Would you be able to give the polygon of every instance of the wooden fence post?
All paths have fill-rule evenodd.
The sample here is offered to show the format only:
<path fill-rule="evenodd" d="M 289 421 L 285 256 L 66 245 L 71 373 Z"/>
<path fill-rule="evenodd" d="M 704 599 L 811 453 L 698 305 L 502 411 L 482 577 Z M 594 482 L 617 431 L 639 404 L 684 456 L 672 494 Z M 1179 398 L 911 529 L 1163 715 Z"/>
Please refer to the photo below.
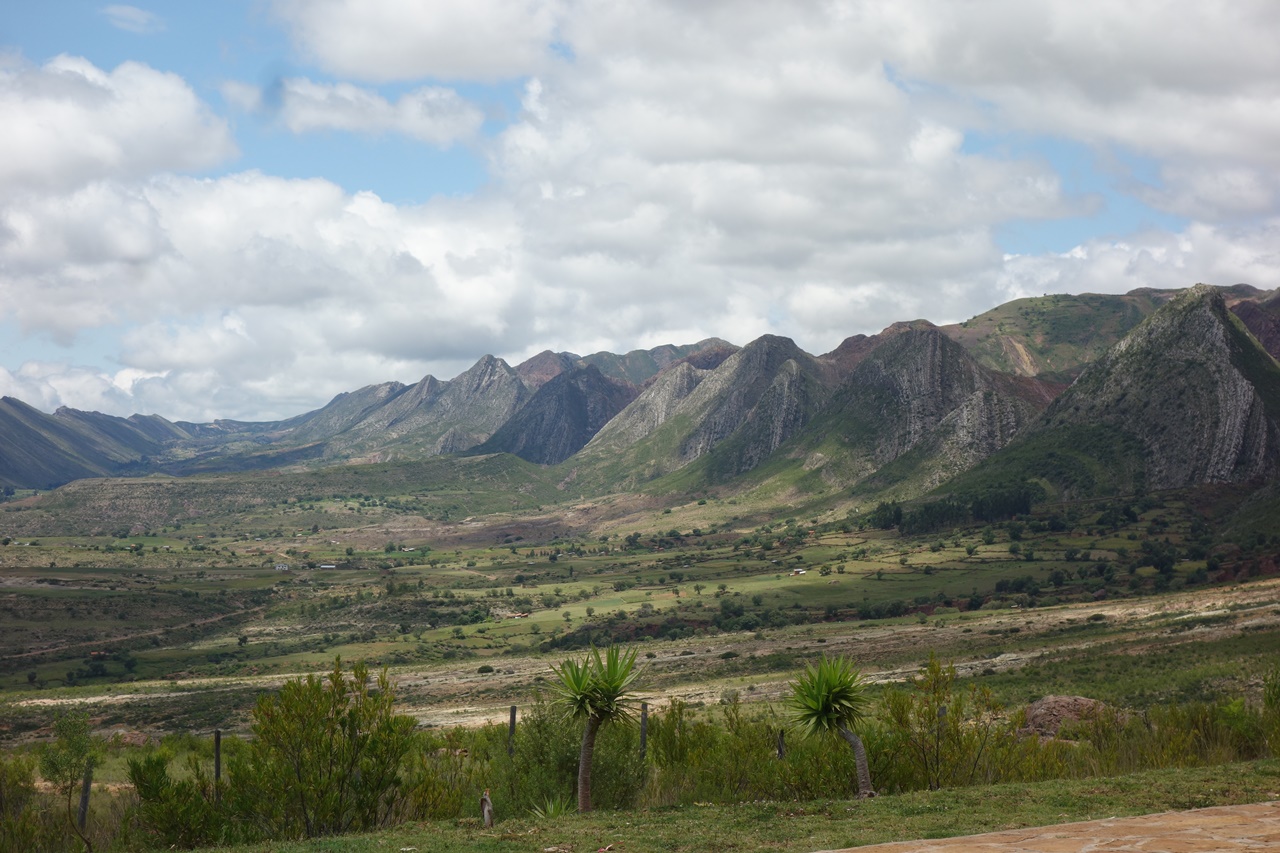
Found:
<path fill-rule="evenodd" d="M 513 756 L 514 752 L 514 740 L 516 731 L 517 715 L 517 705 L 511 705 L 509 715 L 509 726 L 507 750 L 509 756 Z"/>
<path fill-rule="evenodd" d="M 649 707 L 647 702 L 641 702 L 640 732 L 640 754 L 643 761 L 646 756 L 647 746 L 648 710 Z"/>
<path fill-rule="evenodd" d="M 221 733 L 220 729 L 215 729 L 214 734 L 214 759 L 215 805 L 220 804 L 221 794 Z"/>
<path fill-rule="evenodd" d="M 82 786 L 77 819 L 77 823 L 81 833 L 85 831 L 90 798 L 93 770 L 93 764 L 90 760 L 86 765 Z"/>

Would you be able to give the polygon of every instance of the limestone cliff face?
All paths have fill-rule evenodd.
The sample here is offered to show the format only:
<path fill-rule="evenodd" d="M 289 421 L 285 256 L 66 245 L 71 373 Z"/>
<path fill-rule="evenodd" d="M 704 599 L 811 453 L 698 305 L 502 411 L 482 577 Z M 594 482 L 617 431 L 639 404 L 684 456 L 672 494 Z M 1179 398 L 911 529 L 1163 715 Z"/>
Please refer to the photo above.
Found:
<path fill-rule="evenodd" d="M 1010 442 L 1046 406 L 1051 395 L 1032 380 L 1020 380 L 982 368 L 969 353 L 931 324 L 917 322 L 886 337 L 879 347 L 864 355 L 836 394 L 827 410 L 814 422 L 800 452 L 832 466 L 827 478 L 846 482 L 860 480 L 909 455 L 911 464 L 902 463 L 895 479 L 912 481 L 917 489 L 931 487 L 981 461 Z"/>
<path fill-rule="evenodd" d="M 695 389 L 681 406 L 681 412 L 689 414 L 695 425 L 679 445 L 679 457 L 686 462 L 700 457 L 736 431 L 744 431 L 743 471 L 755 466 L 749 461 L 762 459 L 803 426 L 826 398 L 828 390 L 821 385 L 822 372 L 815 359 L 802 351 L 788 338 L 765 335 L 728 358 Z"/>
<path fill-rule="evenodd" d="M 636 397 L 637 391 L 633 386 L 607 378 L 592 364 L 560 373 L 543 385 L 528 402 L 486 441 L 474 450 L 479 453 L 509 452 L 537 464 L 556 464 L 573 455 L 626 405 Z"/>
<path fill-rule="evenodd" d="M 586 466 L 614 465 L 615 470 L 630 469 L 628 476 L 647 479 L 667 473 L 714 453 L 712 478 L 729 477 L 752 469 L 805 426 L 830 395 L 823 366 L 788 339 L 766 335 L 725 358 L 714 369 L 702 370 L 687 362 L 678 363 L 656 377 L 652 384 L 589 442 L 580 457 Z"/>
<path fill-rule="evenodd" d="M 1199 284 L 1180 295 L 1141 324 L 1090 367 L 1047 411 L 1040 431 L 1073 424 L 1104 424 L 1139 440 L 1146 453 L 1146 486 L 1155 490 L 1207 483 L 1223 483 L 1275 476 L 1280 465 L 1280 368 L 1227 309 L 1221 291 Z"/>
<path fill-rule="evenodd" d="M 710 371 L 697 369 L 688 363 L 681 363 L 657 376 L 649 386 L 616 416 L 601 428 L 588 445 L 601 452 L 618 451 L 635 444 L 653 433 L 671 417 Z"/>
<path fill-rule="evenodd" d="M 967 396 L 961 404 L 942 419 L 931 437 L 937 453 L 933 471 L 926 481 L 928 486 L 936 486 L 958 473 L 969 469 L 1009 444 L 1034 418 L 1041 410 L 1034 403 L 1014 393 L 1002 393 L 998 387 L 976 390 Z"/>
<path fill-rule="evenodd" d="M 357 423 L 327 441 L 329 454 L 351 456 L 390 449 L 418 456 L 460 452 L 476 446 L 488 438 L 528 400 L 530 393 L 516 372 L 502 360 L 487 354 L 469 369 L 451 381 L 443 382 L 429 376 L 369 413 Z"/>

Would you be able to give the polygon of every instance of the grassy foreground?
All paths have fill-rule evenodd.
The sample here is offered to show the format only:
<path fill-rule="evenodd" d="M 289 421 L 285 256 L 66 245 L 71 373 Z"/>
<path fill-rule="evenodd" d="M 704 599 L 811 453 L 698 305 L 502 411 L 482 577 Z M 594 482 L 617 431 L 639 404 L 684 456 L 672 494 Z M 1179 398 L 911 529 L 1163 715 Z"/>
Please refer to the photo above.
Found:
<path fill-rule="evenodd" d="M 499 824 L 486 831 L 476 819 L 407 824 L 385 832 L 291 843 L 273 842 L 223 849 L 246 853 L 306 853 L 330 851 L 381 853 L 400 850 L 471 853 L 493 851 L 549 851 L 568 853 L 606 849 L 627 853 L 654 851 L 763 850 L 799 853 L 913 839 L 942 838 L 1000 830 L 1216 806 L 1258 802 L 1280 798 L 1280 759 L 1186 769 L 1154 771 L 1118 777 L 972 787 L 880 797 L 869 801 L 836 800 L 801 803 L 764 803 L 595 813 L 540 820 L 525 815 L 504 820 L 498 802 Z"/>

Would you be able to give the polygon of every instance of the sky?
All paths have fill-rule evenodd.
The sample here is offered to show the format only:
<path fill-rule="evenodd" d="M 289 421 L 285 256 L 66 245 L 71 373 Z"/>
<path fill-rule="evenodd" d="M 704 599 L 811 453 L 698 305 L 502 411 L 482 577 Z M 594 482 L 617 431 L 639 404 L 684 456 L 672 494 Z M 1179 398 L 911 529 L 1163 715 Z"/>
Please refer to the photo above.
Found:
<path fill-rule="evenodd" d="M 1020 296 L 1242 283 L 1280 287 L 1280 5 L 1271 0 L 789 0 L 228 0 L 137 3 L 0 0 L 0 391 L 49 412 L 60 406 L 188 420 L 283 418 L 319 407 L 336 395 L 371 383 L 454 377 L 487 353 L 515 364 L 541 351 L 618 352 L 717 337 L 742 345 L 765 333 L 787 336 L 814 355 L 903 319 L 957 322 Z"/>

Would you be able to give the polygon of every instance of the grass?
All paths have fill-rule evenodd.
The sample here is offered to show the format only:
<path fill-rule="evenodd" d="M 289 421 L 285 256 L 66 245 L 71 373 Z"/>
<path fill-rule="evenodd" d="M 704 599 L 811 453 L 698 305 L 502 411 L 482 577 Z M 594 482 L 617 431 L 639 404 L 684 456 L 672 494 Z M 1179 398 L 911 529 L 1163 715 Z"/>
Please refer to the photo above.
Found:
<path fill-rule="evenodd" d="M 1123 707 L 1143 708 L 1170 702 L 1215 701 L 1226 695 L 1244 695 L 1261 680 L 1280 657 L 1280 633 L 1258 632 L 1188 643 L 1153 644 L 1149 639 L 1137 640 L 1126 632 L 1116 632 L 1102 648 L 1090 647 L 1018 671 L 998 674 L 984 679 L 984 684 L 1009 703 L 1031 701 L 1044 695 L 1086 695 Z M 1078 623 L 1072 627 L 1085 628 L 1090 623 Z"/>
<path fill-rule="evenodd" d="M 756 850 L 795 853 L 914 839 L 935 839 L 993 831 L 1176 810 L 1260 802 L 1280 797 L 1280 760 L 1269 760 L 1212 767 L 1148 772 L 1123 777 L 960 788 L 880 797 L 870 800 L 837 800 L 797 803 L 757 803 L 727 806 L 700 806 L 628 812 L 600 812 L 544 820 L 502 814 L 502 802 L 495 803 L 500 822 L 492 829 L 484 829 L 473 819 L 414 824 L 367 835 L 294 842 L 277 842 L 219 849 L 241 853 L 317 853 L 340 850 L 346 853 L 373 853 L 410 848 L 447 853 L 487 853 L 536 850 L 575 851 L 607 848 L 634 853 L 667 851 Z"/>

